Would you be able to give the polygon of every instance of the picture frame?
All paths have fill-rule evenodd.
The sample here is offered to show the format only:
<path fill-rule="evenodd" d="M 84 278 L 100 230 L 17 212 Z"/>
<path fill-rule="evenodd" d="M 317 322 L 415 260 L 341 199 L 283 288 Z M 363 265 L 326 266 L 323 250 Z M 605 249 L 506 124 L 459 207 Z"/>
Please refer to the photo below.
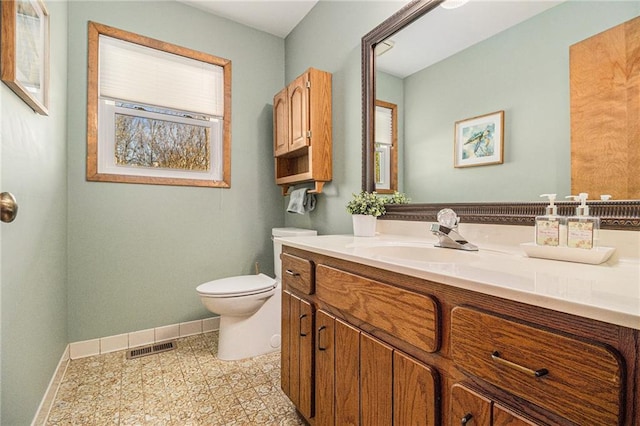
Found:
<path fill-rule="evenodd" d="M 49 99 L 49 14 L 43 0 L 2 0 L 0 8 L 2 33 L 0 51 L 0 78 L 9 87 L 28 105 L 37 113 L 43 115 L 48 115 Z"/>
<path fill-rule="evenodd" d="M 462 120 L 455 122 L 454 147 L 454 167 L 458 168 L 467 167 L 500 164 L 504 163 L 504 111 L 497 111 L 491 113 Z"/>

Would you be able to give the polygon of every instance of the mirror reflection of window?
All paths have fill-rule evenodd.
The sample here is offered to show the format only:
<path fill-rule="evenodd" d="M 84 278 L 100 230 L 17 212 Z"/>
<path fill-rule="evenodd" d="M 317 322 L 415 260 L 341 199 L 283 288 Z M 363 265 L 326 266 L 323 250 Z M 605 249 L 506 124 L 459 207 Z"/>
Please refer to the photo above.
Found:
<path fill-rule="evenodd" d="M 398 152 L 397 143 L 397 105 L 386 101 L 376 100 L 375 127 L 375 177 L 376 191 L 379 193 L 392 193 L 398 190 L 397 163 Z"/>

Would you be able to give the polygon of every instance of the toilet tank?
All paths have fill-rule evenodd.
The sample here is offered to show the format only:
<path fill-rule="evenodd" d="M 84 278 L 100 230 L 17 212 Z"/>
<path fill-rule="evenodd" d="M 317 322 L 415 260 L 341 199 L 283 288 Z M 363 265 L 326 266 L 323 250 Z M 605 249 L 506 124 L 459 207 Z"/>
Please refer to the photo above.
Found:
<path fill-rule="evenodd" d="M 298 228 L 289 227 L 291 228 L 272 228 L 272 237 L 274 248 L 274 270 L 276 279 L 279 281 L 281 280 L 281 261 L 280 256 L 282 249 L 282 243 L 274 239 L 277 237 L 285 237 L 308 236 L 313 236 L 317 235 L 317 231 L 313 230 Z"/>

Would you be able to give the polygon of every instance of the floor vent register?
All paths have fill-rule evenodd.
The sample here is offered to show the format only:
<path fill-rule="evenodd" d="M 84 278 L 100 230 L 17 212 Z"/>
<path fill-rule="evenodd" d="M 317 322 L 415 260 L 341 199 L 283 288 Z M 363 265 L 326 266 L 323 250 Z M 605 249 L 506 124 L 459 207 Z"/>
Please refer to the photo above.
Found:
<path fill-rule="evenodd" d="M 149 355 L 155 354 L 172 350 L 177 347 L 175 341 L 166 342 L 139 347 L 127 350 L 126 359 L 134 359 Z"/>

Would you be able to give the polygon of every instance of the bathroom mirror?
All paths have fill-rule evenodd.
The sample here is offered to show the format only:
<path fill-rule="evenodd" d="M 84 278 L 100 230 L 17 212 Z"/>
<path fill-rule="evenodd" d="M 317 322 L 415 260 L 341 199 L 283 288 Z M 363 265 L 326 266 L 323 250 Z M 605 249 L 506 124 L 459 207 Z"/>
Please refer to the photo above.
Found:
<path fill-rule="evenodd" d="M 522 18 L 519 25 L 499 29 L 499 24 L 483 20 L 487 27 L 497 28 L 500 33 L 481 36 L 494 43 L 480 51 L 474 46 L 452 56 L 435 51 L 442 45 L 450 43 L 455 34 L 432 33 L 429 37 L 422 36 L 412 23 L 429 22 L 430 28 L 438 24 L 427 19 L 451 12 L 450 20 L 456 16 L 456 10 L 443 10 L 440 0 L 419 0 L 412 2 L 363 37 L 362 43 L 363 113 L 363 190 L 375 191 L 375 106 L 378 81 L 385 84 L 389 77 L 402 81 L 404 92 L 398 99 L 384 99 L 401 104 L 398 121 L 404 138 L 399 141 L 402 148 L 398 164 L 402 178 L 398 188 L 419 204 L 390 207 L 385 219 L 420 220 L 434 220 L 436 211 L 442 206 L 454 208 L 465 222 L 513 224 L 532 224 L 534 216 L 544 210 L 544 203 L 535 201 L 542 192 L 556 192 L 562 197 L 571 191 L 568 68 L 568 46 L 625 21 L 640 13 L 640 6 L 626 1 L 629 9 L 599 23 L 600 13 L 581 14 L 581 20 L 571 19 L 560 21 L 564 46 L 558 47 L 566 57 L 559 59 L 518 45 L 519 36 L 513 32 L 534 31 L 537 36 L 537 44 L 543 46 L 552 45 L 557 31 L 540 31 L 530 28 L 521 29 L 515 27 L 533 25 L 540 20 L 555 22 L 554 8 L 566 8 L 559 12 L 568 13 L 580 3 L 593 3 L 598 7 L 608 7 L 605 2 L 544 2 L 544 8 Z M 457 169 L 453 165 L 454 122 L 498 110 L 505 110 L 505 164 Z M 441 56 L 426 70 L 414 71 L 407 77 L 393 77 L 392 72 L 377 70 L 376 45 L 391 44 L 392 48 L 379 57 L 380 63 L 398 49 L 406 31 L 411 38 L 421 37 L 419 48 L 410 54 L 415 57 L 425 52 Z M 604 228 L 640 229 L 640 200 L 624 201 L 590 201 L 602 218 Z M 482 74 L 501 79 L 501 70 L 523 78 L 534 75 L 536 80 L 550 80 L 551 89 L 535 89 L 527 95 L 520 92 L 532 85 L 525 80 L 516 86 L 512 80 L 501 85 L 477 84 L 480 95 L 476 96 L 473 87 L 465 86 L 470 66 L 482 70 Z M 421 93 L 423 86 L 411 86 L 417 77 L 431 79 L 443 88 L 440 92 Z M 426 147 L 411 144 L 430 138 L 438 139 L 443 146 Z M 523 3 L 519 2 L 481 2 L 473 0 L 462 7 L 486 7 L 495 3 Z M 512 60 L 510 65 L 495 63 L 494 58 L 505 55 Z M 573 203 L 561 203 L 561 209 L 572 215 Z M 583 26 L 597 29 L 587 34 L 571 27 Z M 437 188 L 439 192 L 421 194 L 422 187 Z M 464 61 L 474 55 L 481 55 L 472 65 Z M 413 104 L 422 103 L 420 112 L 412 112 Z M 535 62 L 518 62 L 539 54 Z M 452 104 L 454 115 L 442 114 Z M 417 119 L 422 127 L 412 126 L 409 121 Z M 453 87 L 441 84 L 448 78 Z M 548 99 L 547 93 L 552 93 L 559 98 Z M 532 111 L 540 115 L 531 120 Z M 477 97 L 483 98 L 481 103 L 472 100 Z M 454 25 L 445 21 L 444 28 Z M 558 150 L 549 153 L 550 146 Z M 381 86 L 379 92 L 388 90 Z"/>

